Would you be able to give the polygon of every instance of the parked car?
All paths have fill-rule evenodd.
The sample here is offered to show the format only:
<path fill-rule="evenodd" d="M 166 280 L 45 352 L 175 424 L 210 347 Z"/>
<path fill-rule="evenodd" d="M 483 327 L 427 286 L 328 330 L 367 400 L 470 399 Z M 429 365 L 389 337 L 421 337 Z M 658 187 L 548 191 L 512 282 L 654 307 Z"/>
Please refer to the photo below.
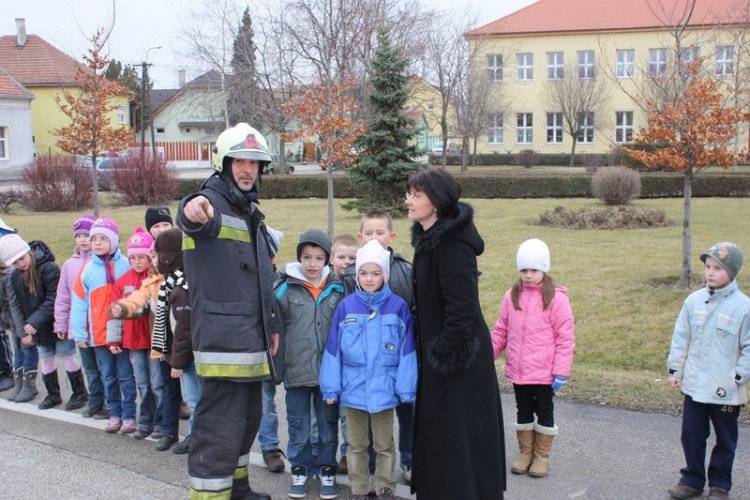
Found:
<path fill-rule="evenodd" d="M 460 154 L 462 151 L 460 147 L 455 143 L 449 141 L 445 151 L 447 155 Z M 434 143 L 431 147 L 431 154 L 436 155 L 443 155 L 443 142 L 439 141 Z"/>
<path fill-rule="evenodd" d="M 128 155 L 121 153 L 104 153 L 96 158 L 96 167 L 98 183 L 98 188 L 106 191 L 114 189 L 114 170 Z M 92 163 L 90 157 L 79 157 L 78 163 L 82 168 L 91 169 Z"/>

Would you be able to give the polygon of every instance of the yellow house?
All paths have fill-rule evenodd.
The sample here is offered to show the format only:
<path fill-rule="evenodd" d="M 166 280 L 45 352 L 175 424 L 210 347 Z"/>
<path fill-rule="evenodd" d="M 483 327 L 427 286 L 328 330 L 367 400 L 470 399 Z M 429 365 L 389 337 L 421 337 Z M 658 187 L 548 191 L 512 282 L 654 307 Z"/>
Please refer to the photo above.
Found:
<path fill-rule="evenodd" d="M 424 117 L 428 129 L 429 141 L 425 145 L 427 150 L 435 142 L 442 141 L 442 134 L 440 125 L 442 109 L 440 89 L 421 78 L 413 75 L 408 81 L 409 97 L 405 107 L 407 111 L 416 112 L 420 112 Z M 449 105 L 447 116 L 449 138 L 455 138 L 455 111 L 453 107 Z"/>
<path fill-rule="evenodd" d="M 466 33 L 483 71 L 477 73 L 493 82 L 493 91 L 501 96 L 499 109 L 488 109 L 487 131 L 478 139 L 479 152 L 534 150 L 540 153 L 570 153 L 574 140 L 565 130 L 565 115 L 559 100 L 552 97 L 551 88 L 557 82 L 569 79 L 571 89 L 588 81 L 600 81 L 601 100 L 584 113 L 579 113 L 576 153 L 605 153 L 618 144 L 629 142 L 646 123 L 646 113 L 642 106 L 654 77 L 666 74 L 680 60 L 684 61 L 699 57 L 703 60 L 705 72 L 736 88 L 744 79 L 747 40 L 742 40 L 748 9 L 746 2 L 738 0 L 698 0 L 678 46 L 674 34 L 681 19 L 687 19 L 690 0 L 628 1 L 596 0 L 541 0 L 523 9 Z M 738 125 L 737 152 L 747 148 L 748 139 L 747 123 Z"/>
<path fill-rule="evenodd" d="M 76 90 L 75 76 L 78 70 L 78 62 L 37 35 L 26 35 L 24 19 L 16 19 L 17 35 L 0 37 L 0 65 L 35 96 L 31 104 L 32 128 L 36 153 L 59 152 L 56 145 L 58 138 L 55 134 L 55 130 L 69 123 L 69 119 L 60 109 L 57 98 L 62 97 L 63 92 Z M 110 123 L 131 128 L 128 97 L 116 97 L 118 106 L 110 115 Z"/>

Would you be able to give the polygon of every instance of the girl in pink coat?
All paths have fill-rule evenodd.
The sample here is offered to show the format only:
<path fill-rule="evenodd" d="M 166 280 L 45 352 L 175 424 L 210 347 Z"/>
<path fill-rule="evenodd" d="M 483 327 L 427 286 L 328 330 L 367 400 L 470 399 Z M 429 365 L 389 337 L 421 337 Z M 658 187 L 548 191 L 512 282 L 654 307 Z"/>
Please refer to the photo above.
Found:
<path fill-rule="evenodd" d="M 519 280 L 506 293 L 501 304 L 499 317 L 491 334 L 495 360 L 504 350 L 506 360 L 505 377 L 513 383 L 517 409 L 516 429 L 520 452 L 510 470 L 515 474 L 528 474 L 533 477 L 545 477 L 549 468 L 548 456 L 558 429 L 554 421 L 553 395 L 569 380 L 575 344 L 574 335 L 574 319 L 565 288 L 557 286 L 554 281 L 547 273 L 550 267 L 550 256 L 548 246 L 540 239 L 530 239 L 520 245 L 517 255 L 517 267 L 520 274 Z"/>

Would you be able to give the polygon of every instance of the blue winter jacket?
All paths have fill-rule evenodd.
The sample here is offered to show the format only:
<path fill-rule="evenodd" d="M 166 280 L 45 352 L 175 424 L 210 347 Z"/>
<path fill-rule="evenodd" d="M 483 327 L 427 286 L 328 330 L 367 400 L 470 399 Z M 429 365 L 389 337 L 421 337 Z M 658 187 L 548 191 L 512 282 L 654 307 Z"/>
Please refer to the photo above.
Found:
<path fill-rule="evenodd" d="M 331 325 L 331 330 L 323 357 L 320 376 L 320 386 L 324 399 L 337 399 L 340 405 L 374 413 L 393 408 L 402 403 L 414 401 L 417 382 L 417 361 L 411 313 L 405 301 L 392 292 L 387 284 L 379 291 L 374 293 L 357 290 L 343 300 L 337 309 Z"/>

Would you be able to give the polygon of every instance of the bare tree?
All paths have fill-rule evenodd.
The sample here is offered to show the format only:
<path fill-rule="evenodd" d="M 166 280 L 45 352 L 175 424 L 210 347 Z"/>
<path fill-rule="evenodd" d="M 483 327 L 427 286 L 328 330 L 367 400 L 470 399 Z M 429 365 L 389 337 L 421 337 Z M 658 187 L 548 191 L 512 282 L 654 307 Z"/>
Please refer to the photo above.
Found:
<path fill-rule="evenodd" d="M 576 146 L 580 137 L 585 140 L 590 137 L 593 141 L 594 130 L 608 130 L 609 124 L 605 118 L 609 101 L 611 97 L 607 80 L 596 72 L 590 74 L 579 72 L 576 65 L 569 64 L 561 68 L 563 74 L 547 75 L 554 77 L 546 82 L 543 98 L 546 105 L 555 113 L 560 113 L 564 124 L 563 131 L 572 138 L 570 166 L 574 166 Z"/>

